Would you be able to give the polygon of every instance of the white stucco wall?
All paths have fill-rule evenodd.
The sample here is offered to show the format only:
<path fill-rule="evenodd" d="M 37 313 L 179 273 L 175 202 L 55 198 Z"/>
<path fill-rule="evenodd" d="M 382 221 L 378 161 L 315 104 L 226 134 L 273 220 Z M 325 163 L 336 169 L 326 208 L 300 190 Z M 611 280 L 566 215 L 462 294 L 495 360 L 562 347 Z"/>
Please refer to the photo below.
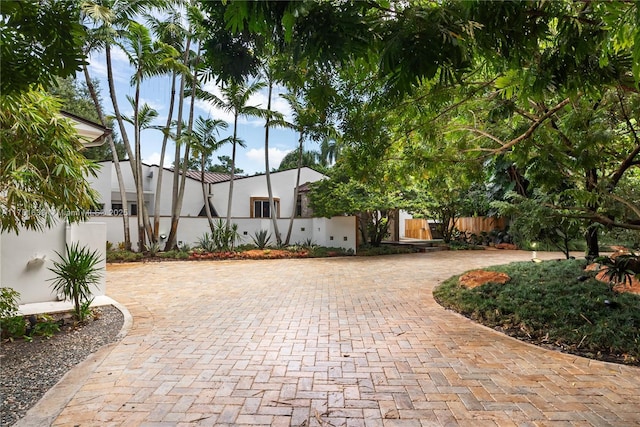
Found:
<path fill-rule="evenodd" d="M 235 218 L 250 218 L 251 197 L 268 198 L 268 193 L 265 175 L 258 175 L 234 180 L 234 184 L 231 216 Z M 280 217 L 285 218 L 290 216 L 296 201 L 293 199 L 296 180 L 297 168 L 286 171 L 271 173 L 271 178 L 273 197 L 280 199 Z M 213 202 L 219 216 L 226 216 L 228 202 L 229 182 L 213 184 Z M 324 175 L 306 167 L 301 169 L 300 184 L 317 181 L 323 179 Z"/>
<path fill-rule="evenodd" d="M 406 237 L 405 232 L 405 220 L 414 218 L 411 214 L 406 211 L 400 209 L 399 214 L 399 230 L 400 236 L 399 236 L 401 239 Z"/>
<path fill-rule="evenodd" d="M 290 243 L 304 243 L 309 239 L 318 245 L 356 250 L 356 217 L 335 217 L 330 219 L 322 218 L 295 218 Z M 179 224 L 177 241 L 194 246 L 200 237 L 210 231 L 207 219 L 200 217 L 181 217 Z M 239 244 L 252 243 L 252 236 L 258 231 L 263 229 L 274 235 L 271 219 L 234 218 L 233 223 L 238 224 L 238 232 L 242 238 Z M 117 246 L 117 244 L 123 241 L 123 230 L 122 219 L 117 217 L 92 218 L 90 221 L 104 221 L 107 225 L 107 233 L 106 240 Z M 289 219 L 278 219 L 278 228 L 283 240 L 286 236 L 289 223 Z M 170 217 L 161 217 L 160 226 L 160 234 L 168 234 L 170 222 Z M 130 230 L 132 244 L 135 250 L 137 239 L 137 228 L 133 222 Z M 271 242 L 276 242 L 274 237 Z"/>
<path fill-rule="evenodd" d="M 103 261 L 99 267 L 104 270 L 105 264 L 104 260 L 105 256 L 106 224 L 98 222 L 75 224 L 68 226 L 62 221 L 58 221 L 53 227 L 42 232 L 23 230 L 17 235 L 12 233 L 1 234 L 0 282 L 2 287 L 10 287 L 21 293 L 20 304 L 25 304 L 52 301 L 56 301 L 56 295 L 52 291 L 50 279 L 55 276 L 49 269 L 53 264 L 53 260 L 59 260 L 56 252 L 63 253 L 65 242 L 79 241 L 81 245 L 87 245 L 92 250 L 98 250 Z M 106 290 L 106 280 L 103 273 L 99 284 L 91 290 L 94 296 L 104 295 Z"/>
<path fill-rule="evenodd" d="M 104 204 L 104 212 L 107 213 L 111 211 L 111 200 L 112 174 L 115 179 L 115 172 L 113 172 L 112 163 L 104 162 L 99 163 L 100 167 L 96 177 L 90 176 L 87 179 L 91 186 L 98 194 L 98 202 Z"/>

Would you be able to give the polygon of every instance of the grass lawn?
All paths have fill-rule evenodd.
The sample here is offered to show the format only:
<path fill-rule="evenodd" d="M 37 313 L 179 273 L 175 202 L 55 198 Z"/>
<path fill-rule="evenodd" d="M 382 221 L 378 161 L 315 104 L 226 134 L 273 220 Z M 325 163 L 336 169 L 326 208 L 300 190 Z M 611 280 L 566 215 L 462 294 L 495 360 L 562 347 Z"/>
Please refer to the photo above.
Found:
<path fill-rule="evenodd" d="M 594 274 L 583 271 L 586 262 L 582 260 L 564 260 L 539 263 L 523 262 L 493 267 L 486 270 L 504 272 L 512 278 L 504 285 L 489 283 L 473 289 L 466 289 L 459 285 L 458 276 L 453 277 L 434 290 L 434 296 L 441 305 L 458 312 L 478 322 L 525 341 L 590 358 L 640 366 L 640 295 L 614 292 L 608 285 L 594 279 Z"/>

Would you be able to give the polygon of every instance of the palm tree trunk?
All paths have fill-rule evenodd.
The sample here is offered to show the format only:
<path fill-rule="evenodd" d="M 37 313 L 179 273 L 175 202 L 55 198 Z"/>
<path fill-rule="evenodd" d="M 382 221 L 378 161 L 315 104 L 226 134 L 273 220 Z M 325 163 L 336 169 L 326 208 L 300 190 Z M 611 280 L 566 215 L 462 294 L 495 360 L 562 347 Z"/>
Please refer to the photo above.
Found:
<path fill-rule="evenodd" d="M 138 115 L 139 111 L 140 83 L 141 76 L 138 74 L 135 92 L 134 109 L 134 115 L 133 119 L 134 123 L 135 160 L 135 165 L 138 178 L 136 181 L 136 187 L 138 210 L 137 220 L 138 224 L 138 249 L 141 253 L 145 247 L 146 238 L 145 221 L 145 214 L 146 210 L 144 202 L 144 192 L 142 168 L 141 154 L 140 128 Z"/>
<path fill-rule="evenodd" d="M 126 192 L 118 155 L 112 135 L 107 137 L 112 154 L 112 157 L 118 183 L 121 199 L 123 206 L 127 204 Z M 107 124 L 104 115 L 98 96 L 90 76 L 87 65 L 83 64 L 83 71 L 86 83 L 95 107 L 102 125 L 106 127 Z M 128 213 L 123 212 L 123 233 L 125 250 L 131 250 L 129 218 Z"/>
<path fill-rule="evenodd" d="M 203 198 L 205 211 L 211 232 L 213 233 L 215 227 L 213 221 L 212 215 L 209 202 L 209 195 L 207 190 L 207 186 L 208 186 L 205 182 L 205 169 L 206 157 L 203 149 L 201 156 L 201 182 Z"/>
<path fill-rule="evenodd" d="M 297 204 L 297 200 L 299 191 L 298 190 L 300 183 L 300 179 L 302 163 L 303 144 L 304 138 L 304 134 L 300 131 L 299 142 L 299 148 L 298 162 L 296 184 L 294 190 L 294 195 L 292 212 L 290 218 L 287 235 L 285 242 L 285 246 L 290 244 L 290 239 L 292 232 L 293 224 L 296 212 Z"/>
<path fill-rule="evenodd" d="M 124 124 L 117 100 L 113 76 L 112 62 L 111 57 L 110 44 L 106 42 L 105 51 L 107 66 L 108 83 L 110 96 L 114 110 L 115 115 L 127 153 L 134 180 L 137 189 L 138 175 L 138 171 L 135 165 L 135 157 L 131 149 L 131 145 Z M 122 200 L 123 206 L 123 215 L 129 215 L 126 197 Z M 140 246 L 138 250 L 143 250 Z"/>
<path fill-rule="evenodd" d="M 108 82 L 110 95 L 114 110 L 115 117 L 118 123 L 121 134 L 130 163 L 133 161 L 134 157 L 129 139 L 124 124 L 117 100 L 113 76 L 110 46 L 107 42 L 105 46 L 105 51 L 107 66 Z M 135 180 L 137 179 L 136 170 L 132 165 L 132 172 Z"/>
<path fill-rule="evenodd" d="M 232 146 L 231 177 L 230 175 L 229 186 L 228 203 L 226 217 L 226 229 L 228 233 L 231 225 L 231 211 L 232 205 L 233 189 L 235 170 L 236 149 L 237 127 L 238 115 L 237 110 L 234 114 L 234 128 Z"/>
<path fill-rule="evenodd" d="M 200 46 L 198 43 L 198 48 L 196 53 L 196 57 L 194 63 L 194 68 L 189 115 L 189 119 L 187 128 L 187 132 L 190 137 L 192 135 L 195 109 L 196 89 L 198 77 L 197 69 L 198 69 L 200 53 Z M 185 148 L 184 161 L 182 167 L 182 174 L 179 191 L 178 198 L 177 211 L 178 213 L 176 221 L 176 231 L 177 229 L 177 223 L 179 220 L 183 201 L 189 161 L 190 149 L 189 142 Z"/>
<path fill-rule="evenodd" d="M 158 241 L 159 236 L 160 206 L 162 187 L 162 182 L 164 167 L 164 163 L 169 134 L 173 113 L 174 103 L 176 91 L 176 74 L 175 71 L 172 75 L 172 82 L 168 116 L 167 117 L 167 121 L 164 129 L 164 133 L 161 150 L 157 181 L 156 186 L 154 205 L 154 223 L 153 227 L 155 240 Z"/>
<path fill-rule="evenodd" d="M 267 115 L 265 127 L 265 172 L 268 194 L 271 217 L 274 233 L 276 238 L 277 246 L 282 246 L 282 241 L 278 227 L 277 218 L 277 211 L 275 207 L 271 182 L 269 159 L 269 140 L 270 120 L 270 116 Z M 271 112 L 271 104 L 273 81 L 269 77 L 268 86 L 268 96 L 267 111 L 269 115 Z"/>
<path fill-rule="evenodd" d="M 179 101 L 178 108 L 176 133 L 173 177 L 172 198 L 171 221 L 169 235 L 165 246 L 165 250 L 171 250 L 177 245 L 177 234 L 180 212 L 178 203 L 179 197 L 180 167 L 180 155 L 181 153 L 179 140 L 182 132 L 182 120 L 184 104 L 185 78 L 184 74 L 181 79 L 178 101 Z M 188 64 L 190 49 L 191 38 L 187 36 L 183 60 L 185 64 Z M 186 155 L 184 161 L 187 161 Z"/>

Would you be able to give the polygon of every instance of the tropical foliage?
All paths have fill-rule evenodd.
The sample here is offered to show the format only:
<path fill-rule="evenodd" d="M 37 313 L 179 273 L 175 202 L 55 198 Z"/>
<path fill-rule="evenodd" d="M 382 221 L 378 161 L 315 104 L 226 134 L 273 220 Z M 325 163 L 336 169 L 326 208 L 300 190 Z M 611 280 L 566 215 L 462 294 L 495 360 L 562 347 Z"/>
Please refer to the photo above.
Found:
<path fill-rule="evenodd" d="M 146 212 L 140 178 L 143 81 L 153 76 L 164 76 L 172 81 L 170 109 L 163 131 L 162 160 L 170 140 L 175 146 L 171 202 L 173 219 L 165 250 L 176 247 L 185 173 L 190 164 L 208 168 L 216 150 L 198 145 L 196 124 L 195 99 L 223 108 L 233 115 L 232 155 L 227 165 L 231 176 L 228 206 L 232 202 L 237 150 L 243 146 L 237 132 L 238 118 L 252 116 L 265 121 L 265 166 L 269 172 L 269 128 L 286 125 L 300 134 L 297 150 L 290 155 L 288 167 L 316 163 L 331 167 L 331 180 L 314 188 L 315 207 L 320 215 L 359 213 L 363 236 L 373 244 L 385 236 L 388 213 L 399 207 L 449 223 L 460 213 L 468 210 L 469 191 L 485 192 L 486 214 L 499 210 L 530 219 L 529 226 L 544 216 L 538 231 L 521 222 L 524 241 L 550 239 L 567 248 L 566 238 L 584 234 L 589 255 L 597 256 L 600 232 L 615 229 L 640 230 L 640 137 L 638 133 L 640 65 L 640 5 L 636 2 L 547 2 L 437 1 L 411 2 L 380 0 L 365 2 L 229 2 L 150 0 L 131 2 L 99 0 L 82 2 L 3 2 L 3 76 L 3 94 L 26 88 L 21 82 L 48 83 L 53 75 L 72 75 L 87 54 L 104 55 L 109 79 L 109 96 L 137 186 L 139 250 L 159 240 L 158 197 L 152 224 Z M 120 48 L 132 64 L 133 134 L 127 135 L 114 84 L 112 49 Z M 285 85 L 294 116 L 288 124 L 273 114 L 271 103 L 273 85 Z M 14 76 L 25 74 L 34 58 L 43 61 L 42 71 L 19 80 L 5 71 L 15 59 L 21 66 Z M 36 4 L 62 21 L 59 28 L 69 37 L 47 39 L 49 15 L 39 12 Z M 250 95 L 268 90 L 266 107 L 249 102 Z M 44 49 L 32 56 L 32 40 L 40 40 Z M 211 81 L 218 85 L 219 98 L 211 94 Z M 59 63 L 49 59 L 64 46 Z M 516 209 L 536 202 L 542 209 Z M 20 24 L 28 20 L 42 24 L 35 27 Z M 308 142 L 319 143 L 318 149 L 302 146 Z M 88 88 L 96 101 L 85 66 Z M 155 194 L 161 194 L 162 173 Z M 229 208 L 225 224 L 232 225 Z"/>
<path fill-rule="evenodd" d="M 98 251 L 92 251 L 86 247 L 81 247 L 77 242 L 70 245 L 65 245 L 65 250 L 63 254 L 56 252 L 60 260 L 53 261 L 53 267 L 49 269 L 56 275 L 52 280 L 52 286 L 55 292 L 62 295 L 67 299 L 71 299 L 74 304 L 74 312 L 76 316 L 80 321 L 84 321 L 88 313 L 86 309 L 91 302 L 92 287 L 98 284 L 101 276 L 99 264 L 102 260 L 99 255 Z"/>
<path fill-rule="evenodd" d="M 20 228 L 39 230 L 51 226 L 58 217 L 73 222 L 82 221 L 96 203 L 96 194 L 85 178 L 95 174 L 97 164 L 81 155 L 82 143 L 72 123 L 59 115 L 60 102 L 40 89 L 14 94 L 3 94 L 0 98 L 0 139 L 2 143 L 0 154 L 0 231 L 18 232 Z"/>

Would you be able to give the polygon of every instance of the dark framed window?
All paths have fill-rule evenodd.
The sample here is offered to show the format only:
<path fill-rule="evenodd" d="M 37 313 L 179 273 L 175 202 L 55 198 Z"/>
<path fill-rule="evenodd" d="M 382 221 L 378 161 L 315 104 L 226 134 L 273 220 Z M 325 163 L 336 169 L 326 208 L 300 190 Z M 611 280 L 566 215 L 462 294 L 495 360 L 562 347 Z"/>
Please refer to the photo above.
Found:
<path fill-rule="evenodd" d="M 268 198 L 263 198 L 251 197 L 251 218 L 270 218 L 271 216 L 269 200 Z M 279 216 L 280 210 L 279 199 L 274 198 L 275 212 L 277 219 Z"/>

